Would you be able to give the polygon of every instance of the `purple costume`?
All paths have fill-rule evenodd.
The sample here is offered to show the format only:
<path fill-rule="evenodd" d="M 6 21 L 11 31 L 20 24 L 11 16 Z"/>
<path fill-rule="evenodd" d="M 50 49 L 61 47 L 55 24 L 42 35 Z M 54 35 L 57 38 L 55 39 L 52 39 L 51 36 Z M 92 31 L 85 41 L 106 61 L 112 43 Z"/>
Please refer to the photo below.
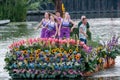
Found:
<path fill-rule="evenodd" d="M 55 35 L 56 30 L 55 27 L 55 22 L 51 22 L 51 21 L 48 23 L 48 27 L 45 33 L 45 37 L 48 38 L 53 37 L 51 36 Z"/>
<path fill-rule="evenodd" d="M 59 29 L 59 26 L 61 22 L 62 18 L 61 17 L 57 17 L 57 25 Z M 57 33 L 56 38 L 59 38 L 58 34 Z"/>
<path fill-rule="evenodd" d="M 68 19 L 68 21 L 64 21 L 63 19 L 62 23 L 61 27 L 62 25 L 60 32 L 60 38 L 63 38 L 65 35 L 66 38 L 70 38 L 70 23 Z"/>
<path fill-rule="evenodd" d="M 46 27 L 45 27 L 48 22 L 46 20 L 45 22 L 45 18 L 44 21 L 42 23 L 43 27 L 41 33 L 41 38 L 47 38 L 45 37 L 45 33 L 47 29 Z"/>

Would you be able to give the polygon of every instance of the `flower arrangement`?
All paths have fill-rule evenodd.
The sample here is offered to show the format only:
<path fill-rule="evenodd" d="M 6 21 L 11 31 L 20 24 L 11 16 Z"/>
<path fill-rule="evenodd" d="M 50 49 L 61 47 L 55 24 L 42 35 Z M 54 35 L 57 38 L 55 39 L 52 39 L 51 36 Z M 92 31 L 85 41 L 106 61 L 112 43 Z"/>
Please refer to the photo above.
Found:
<path fill-rule="evenodd" d="M 73 78 L 81 76 L 87 76 L 88 74 L 88 72 L 94 72 L 98 66 L 99 64 L 103 63 L 103 59 L 106 59 L 106 57 L 116 58 L 114 57 L 109 54 L 114 54 L 112 53 L 120 50 L 116 48 L 117 46 L 117 41 L 111 41 L 106 45 L 97 48 L 93 48 L 88 46 L 82 42 L 78 41 L 80 40 L 75 41 L 74 39 L 62 39 L 64 40 L 59 39 L 49 38 L 50 39 L 44 38 L 33 38 L 35 39 L 30 38 L 32 39 L 23 40 L 16 42 L 15 42 L 9 46 L 10 50 L 11 51 L 7 52 L 5 59 L 6 64 L 5 69 L 7 69 L 8 70 L 11 77 L 14 78 L 54 78 L 59 77 L 61 78 L 66 77 Z M 108 55 L 108 51 L 110 52 Z M 116 37 L 115 39 L 117 40 Z M 112 49 L 111 47 L 112 45 Z M 110 47 L 110 51 L 109 49 Z"/>

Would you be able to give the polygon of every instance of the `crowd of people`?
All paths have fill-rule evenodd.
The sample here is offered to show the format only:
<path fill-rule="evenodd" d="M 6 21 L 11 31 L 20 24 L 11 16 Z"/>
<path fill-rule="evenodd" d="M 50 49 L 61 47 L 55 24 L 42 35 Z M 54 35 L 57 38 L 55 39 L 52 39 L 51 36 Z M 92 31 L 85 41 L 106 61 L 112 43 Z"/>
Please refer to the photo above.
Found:
<path fill-rule="evenodd" d="M 43 38 L 55 38 L 64 39 L 62 38 L 70 39 L 70 33 L 74 31 L 72 30 L 76 29 L 78 32 L 79 37 L 80 41 L 83 41 L 86 45 L 87 43 L 87 39 L 91 39 L 91 36 L 89 28 L 90 28 L 89 23 L 88 24 L 86 16 L 81 16 L 81 20 L 78 24 L 78 27 L 76 27 L 77 23 L 76 25 L 75 22 L 70 18 L 70 14 L 67 12 L 65 12 L 64 17 L 64 18 L 61 17 L 59 12 L 57 12 L 54 14 L 47 12 L 45 12 L 44 17 L 38 25 L 39 26 L 35 27 L 35 30 L 39 29 L 41 27 L 42 29 L 40 33 L 40 37 Z M 69 26 L 73 25 L 72 26 L 72 27 Z"/>

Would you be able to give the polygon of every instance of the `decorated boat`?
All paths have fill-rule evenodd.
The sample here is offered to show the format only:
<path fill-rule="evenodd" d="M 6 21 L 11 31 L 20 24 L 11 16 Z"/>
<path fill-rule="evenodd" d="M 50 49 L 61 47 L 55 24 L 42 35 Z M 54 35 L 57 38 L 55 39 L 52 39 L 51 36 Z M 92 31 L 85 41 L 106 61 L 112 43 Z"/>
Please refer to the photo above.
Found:
<path fill-rule="evenodd" d="M 97 46 L 96 48 L 88 46 L 82 42 L 78 40 L 70 39 L 63 39 L 45 38 L 32 38 L 25 40 L 21 40 L 17 42 L 15 42 L 9 46 L 10 49 L 11 50 L 6 53 L 5 61 L 6 63 L 5 68 L 8 72 L 11 77 L 14 78 L 59 78 L 73 78 L 85 76 L 90 76 L 95 72 L 108 68 L 115 65 L 115 60 L 116 56 L 120 53 L 120 48 L 118 44 L 118 37 L 114 36 L 106 43 L 107 44 Z"/>

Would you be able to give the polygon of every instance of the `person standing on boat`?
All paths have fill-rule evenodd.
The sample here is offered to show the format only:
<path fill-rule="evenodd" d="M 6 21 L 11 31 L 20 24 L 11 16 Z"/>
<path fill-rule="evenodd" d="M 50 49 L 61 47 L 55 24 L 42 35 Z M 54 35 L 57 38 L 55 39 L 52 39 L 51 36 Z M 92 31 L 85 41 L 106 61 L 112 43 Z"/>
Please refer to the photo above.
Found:
<path fill-rule="evenodd" d="M 80 41 L 85 42 L 83 43 L 87 44 L 87 39 L 88 35 L 86 33 L 87 29 L 86 25 L 87 27 L 87 19 L 86 18 L 82 18 L 82 23 L 79 27 L 79 37 Z"/>
<path fill-rule="evenodd" d="M 43 38 L 47 38 L 45 36 L 45 31 L 46 33 L 47 27 L 46 26 L 49 21 L 49 16 L 50 16 L 48 12 L 45 12 L 44 17 L 35 29 L 36 30 L 40 28 L 42 25 L 41 36 L 39 37 Z"/>
<path fill-rule="evenodd" d="M 50 20 L 46 26 L 47 26 L 47 29 L 45 33 L 46 38 L 54 37 L 54 39 L 57 34 L 58 32 L 58 27 L 56 21 L 55 23 L 55 18 L 52 16 L 50 16 Z"/>
<path fill-rule="evenodd" d="M 60 23 L 61 25 L 62 18 L 60 14 L 60 12 L 56 11 L 55 15 L 51 13 L 49 13 L 53 16 L 54 16 L 55 19 L 57 23 L 59 29 Z M 59 38 L 58 34 L 57 33 L 56 38 Z"/>
<path fill-rule="evenodd" d="M 61 22 L 60 26 L 59 27 L 59 31 L 58 32 L 59 38 L 64 38 L 64 35 L 68 40 L 70 37 L 70 32 L 72 32 L 75 27 L 75 25 L 74 21 L 71 20 L 70 17 L 69 13 L 67 12 L 66 11 L 65 16 Z M 74 24 L 73 25 L 70 31 L 70 23 Z"/>
<path fill-rule="evenodd" d="M 91 40 L 91 36 L 90 27 L 89 23 L 87 21 L 86 28 L 87 28 L 86 33 L 88 36 L 88 38 L 86 39 Z M 83 18 L 85 18 L 87 17 L 83 15 L 82 17 L 81 15 L 81 20 L 78 24 L 78 30 L 79 28 L 82 23 Z M 75 31 L 78 32 L 80 31 Z"/>

